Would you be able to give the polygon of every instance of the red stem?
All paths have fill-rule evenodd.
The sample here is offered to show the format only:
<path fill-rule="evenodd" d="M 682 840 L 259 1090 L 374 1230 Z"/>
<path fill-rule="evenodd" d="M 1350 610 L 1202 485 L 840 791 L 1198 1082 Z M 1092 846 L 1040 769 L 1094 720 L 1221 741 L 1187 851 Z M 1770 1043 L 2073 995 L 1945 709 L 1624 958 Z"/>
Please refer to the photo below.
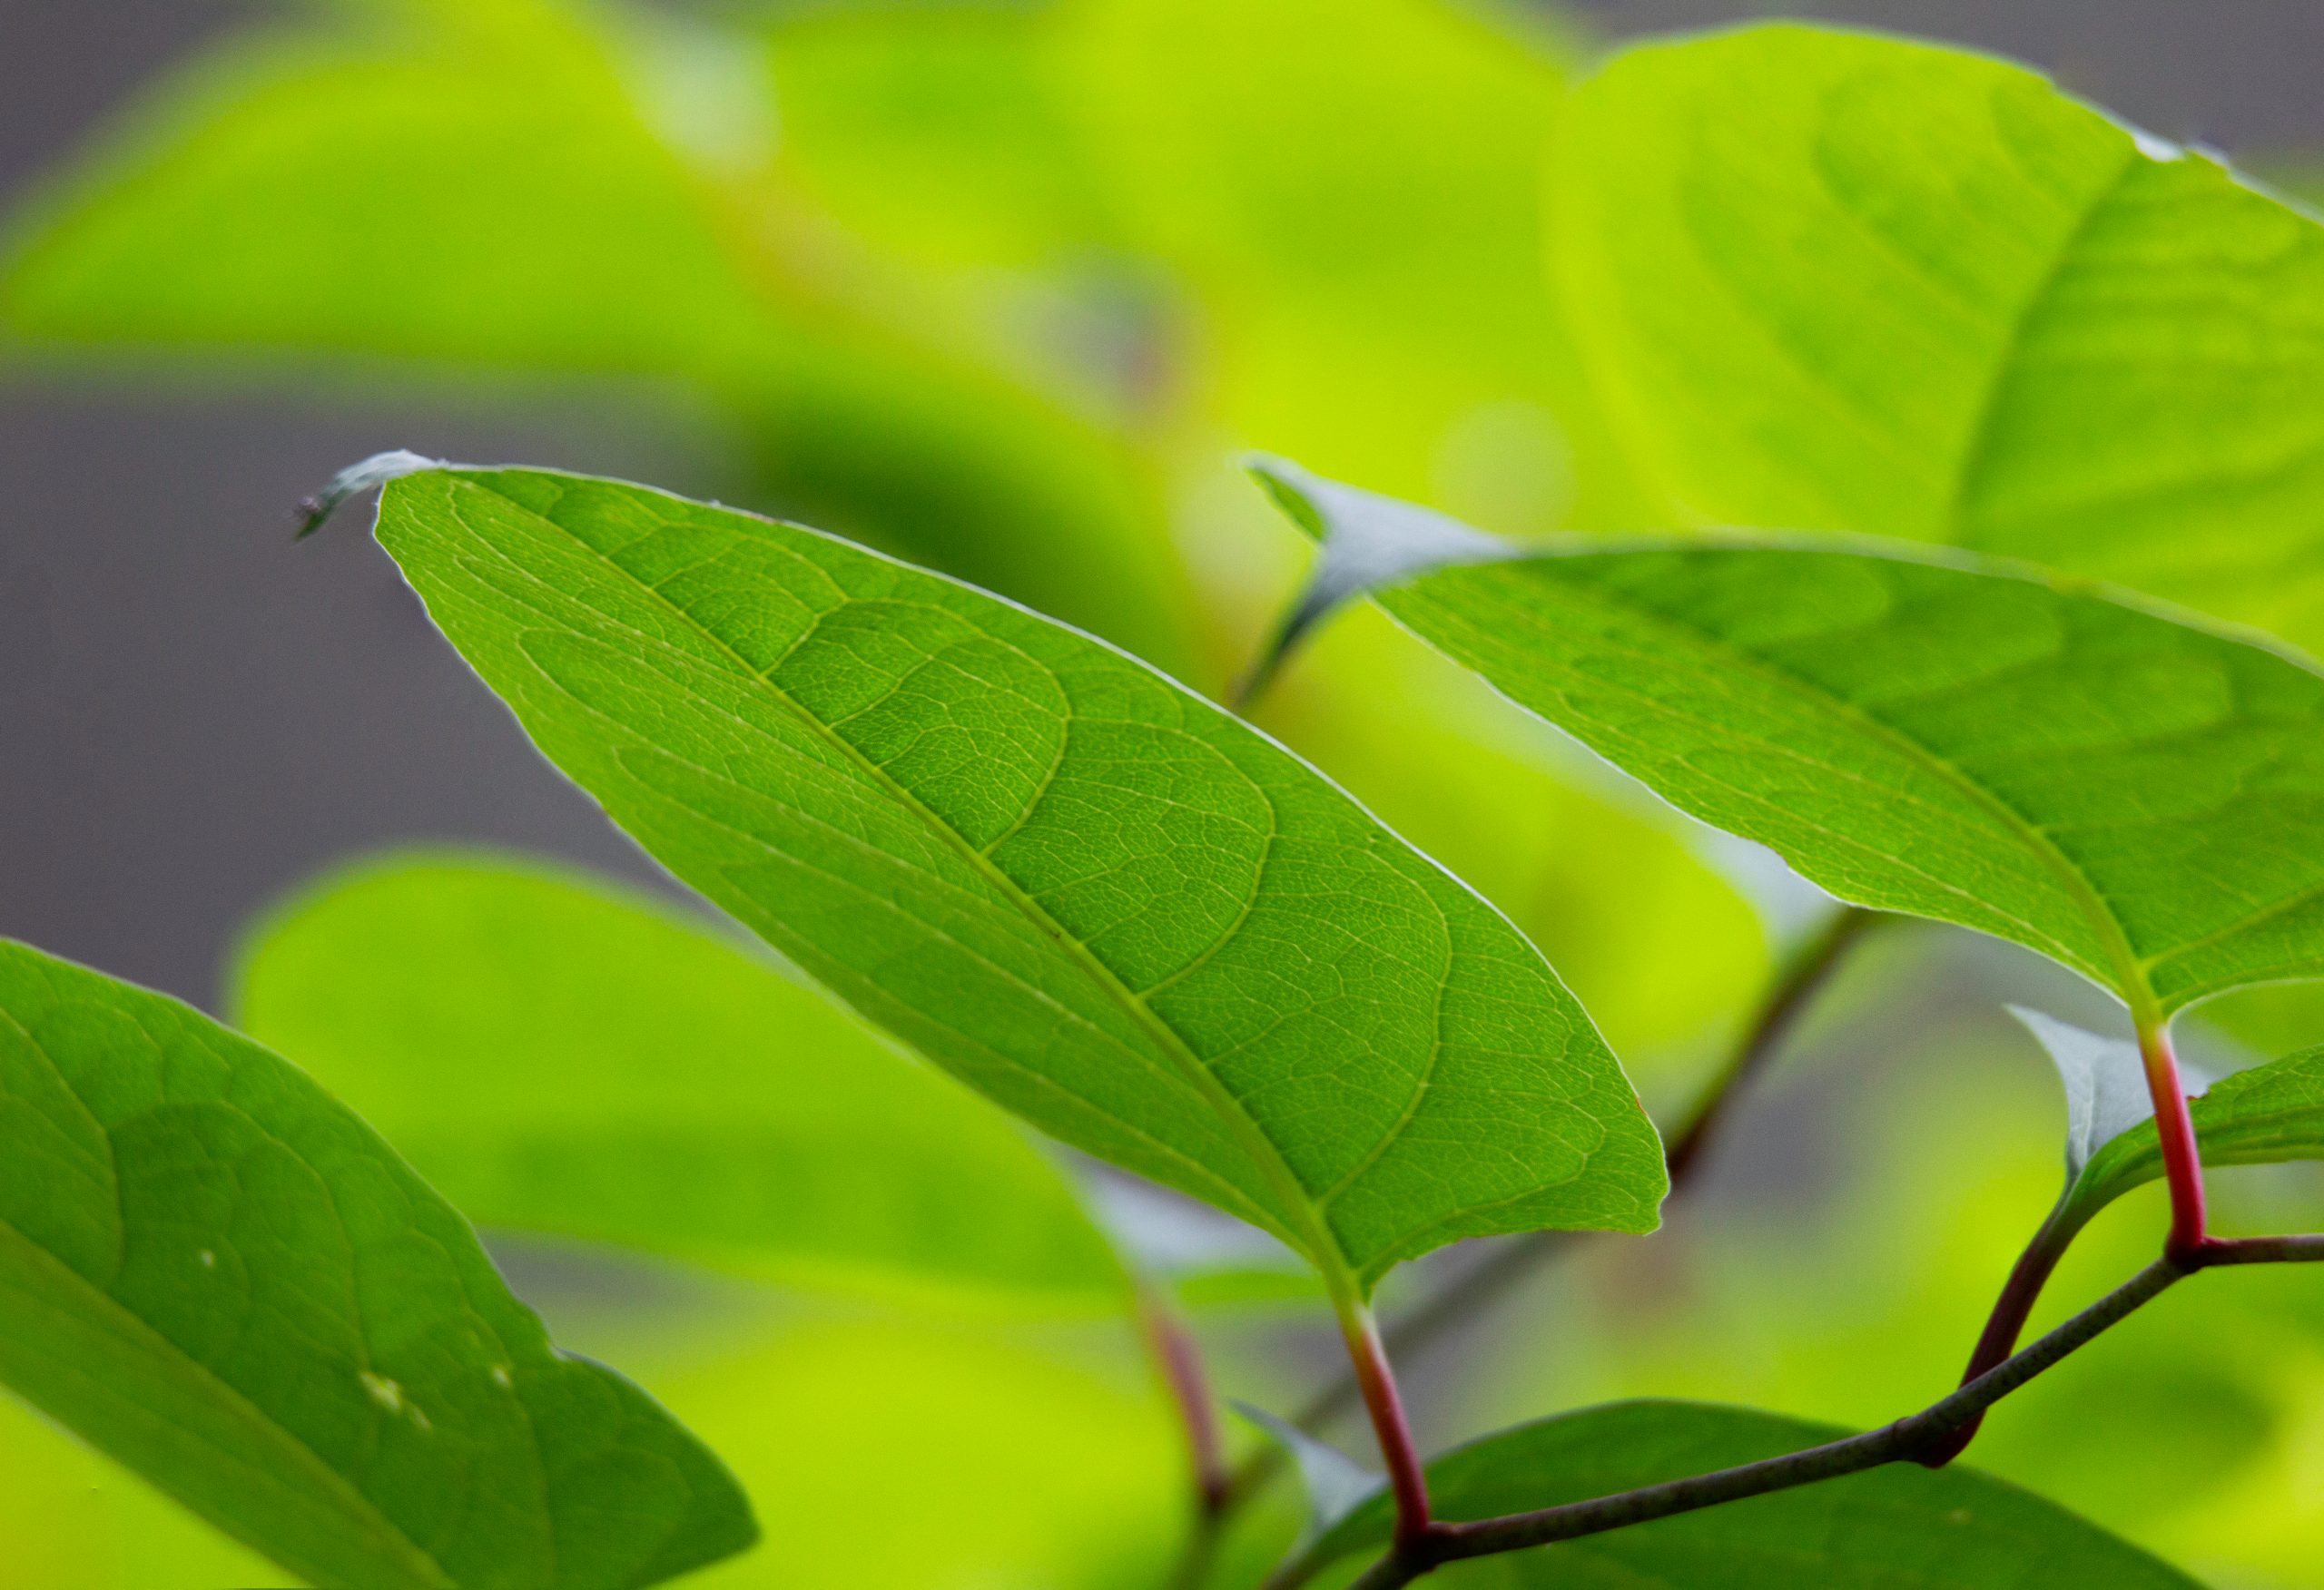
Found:
<path fill-rule="evenodd" d="M 1137 1288 L 1139 1319 L 1156 1365 L 1178 1411 L 1188 1447 L 1199 1513 L 1206 1518 L 1216 1516 L 1225 1505 L 1228 1483 L 1216 1406 L 1196 1342 L 1174 1307 L 1152 1283 L 1141 1282 Z"/>
<path fill-rule="evenodd" d="M 1357 1305 L 1342 1311 L 1342 1322 L 1355 1373 L 1384 1458 L 1396 1507 L 1395 1543 L 1401 1547 L 1425 1540 L 1433 1531 L 1423 1462 L 1412 1436 L 1391 1366 L 1370 1311 Z"/>
<path fill-rule="evenodd" d="M 2166 1256 L 2184 1267 L 2201 1263 L 2222 1244 L 2207 1234 L 2206 1201 L 2197 1138 L 2166 1026 L 2141 1023 L 2139 1035 L 2171 1200 L 2172 1220 L 2165 1248 Z M 1968 1384 L 2011 1356 L 2041 1292 L 2079 1229 L 2079 1222 L 2062 1230 L 2053 1215 L 2022 1254 L 1994 1306 L 1965 1369 L 1962 1384 Z M 1939 1467 L 1957 1458 L 1975 1438 L 1982 1416 L 1960 1428 L 1919 1458 L 1927 1467 Z"/>
<path fill-rule="evenodd" d="M 2199 1257 L 2208 1246 L 2205 1190 L 2195 1130 L 2166 1026 L 2142 1024 L 2139 1035 L 2171 1201 L 2172 1219 L 2165 1253 L 2181 1262 Z"/>
<path fill-rule="evenodd" d="M 2073 1230 L 2061 1231 L 2054 1218 L 2039 1232 L 2019 1258 L 1994 1304 L 1959 1383 L 1965 1387 L 2011 1357 L 2042 1291 L 2072 1241 Z M 1917 1459 L 1928 1467 L 1941 1467 L 1954 1460 L 1971 1444 L 1982 1425 L 1982 1412 L 1939 1440 Z"/>

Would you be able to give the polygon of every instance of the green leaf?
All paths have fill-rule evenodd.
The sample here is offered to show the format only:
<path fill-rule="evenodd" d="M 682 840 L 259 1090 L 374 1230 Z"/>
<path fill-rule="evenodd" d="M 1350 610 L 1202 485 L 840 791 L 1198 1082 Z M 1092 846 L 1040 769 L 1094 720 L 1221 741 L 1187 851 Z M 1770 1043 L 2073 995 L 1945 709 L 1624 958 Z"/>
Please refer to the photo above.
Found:
<path fill-rule="evenodd" d="M 2324 1159 L 2324 1048 L 2312 1048 L 2228 1076 L 2211 1085 L 2190 1107 L 2204 1163 L 2209 1166 Z M 2057 1219 L 2075 1230 L 2123 1193 L 2164 1175 L 2157 1128 L 2151 1117 L 2112 1138 L 2096 1150 L 2070 1186 Z"/>
<path fill-rule="evenodd" d="M 644 398 L 707 398 L 739 432 L 754 488 L 769 499 L 1053 609 L 1164 661 L 1184 653 L 1173 569 L 1144 463 L 1072 393 L 1050 389 L 987 332 L 997 313 L 829 237 L 763 171 L 773 116 L 756 50 L 741 37 L 689 34 L 553 1 L 509 6 L 430 6 L 364 25 L 302 18 L 242 33 L 166 78 L 122 129 L 12 221 L 0 307 L 12 353 L 76 364 L 158 351 L 311 388 L 320 372 L 459 375 L 506 399 L 510 375 L 544 379 L 564 395 L 583 377 Z M 731 100 L 732 149 L 705 152 L 700 123 Z M 374 249 L 388 235 L 415 240 L 384 273 Z"/>
<path fill-rule="evenodd" d="M 655 857 L 868 1018 L 1044 1130 L 1089 1153 L 1205 1199 L 1285 1239 L 1344 1297 L 1401 1261 L 1461 1237 L 1549 1226 L 1649 1230 L 1665 1184 L 1658 1141 L 1613 1057 L 1546 964 L 1504 919 L 1286 751 L 1167 679 L 1099 643 L 977 591 L 814 532 L 618 483 L 537 472 L 438 467 L 396 479 L 382 495 L 378 532 L 446 633 L 549 755 Z"/>
<path fill-rule="evenodd" d="M 1769 846 L 1815 883 L 1856 904 L 1953 922 L 2024 944 L 2115 990 L 2144 1023 L 2237 985 L 2324 974 L 2324 676 L 2286 654 L 2172 619 L 2106 593 L 1991 564 L 1815 543 L 1686 543 L 1648 547 L 1595 541 L 1406 578 L 1375 598 L 1412 631 L 1700 820 Z M 1304 520 L 1333 527 L 1398 506 L 1268 464 L 1263 478 Z"/>
<path fill-rule="evenodd" d="M 717 1460 L 629 1381 L 554 1350 L 536 1317 L 510 1295 L 465 1222 L 354 1115 L 278 1057 L 179 1003 L 0 940 L 0 1381 L 225 1531 L 316 1583 L 357 1590 L 648 1585 L 744 1548 L 756 1536 L 747 1502 Z"/>
<path fill-rule="evenodd" d="M 2041 1498 L 1971 1470 L 1899 1464 L 1440 1572 L 1446 1585 L 1557 1587 L 1561 1590 L 1734 1590 L 1814 1585 L 1819 1590 L 2194 1590 L 2186 1575 Z M 1449 1451 L 1428 1464 L 1429 1487 L 1439 1516 L 1458 1522 L 1568 1503 L 1790 1453 L 1844 1436 L 1848 1432 L 1753 1409 L 1673 1401 L 1636 1401 L 1600 1407 L 1516 1427 Z M 1315 1555 L 1324 1561 L 1386 1544 L 1393 1518 L 1389 1504 L 1375 1499 L 1324 1537 Z"/>
<path fill-rule="evenodd" d="M 1986 56 L 1859 34 L 1776 25 L 1625 51 L 1577 93 L 1558 153 L 1556 260 L 1568 312 L 1603 401 L 1674 523 L 1848 530 L 1948 541 L 2112 580 L 2317 647 L 2324 638 L 2324 230 L 2209 156 L 2141 136 L 2026 70 Z"/>
<path fill-rule="evenodd" d="M 896 1051 L 751 947 L 645 898 L 565 873 L 479 856 L 387 858 L 333 877 L 275 911 L 245 945 L 231 1006 L 239 1026 L 305 1068 L 382 1132 L 471 1220 L 615 1242 L 805 1280 L 975 1287 L 1068 1304 L 1111 1306 L 1125 1296 L 1118 1263 L 1059 1168 L 1007 1119 L 942 1075 Z"/>

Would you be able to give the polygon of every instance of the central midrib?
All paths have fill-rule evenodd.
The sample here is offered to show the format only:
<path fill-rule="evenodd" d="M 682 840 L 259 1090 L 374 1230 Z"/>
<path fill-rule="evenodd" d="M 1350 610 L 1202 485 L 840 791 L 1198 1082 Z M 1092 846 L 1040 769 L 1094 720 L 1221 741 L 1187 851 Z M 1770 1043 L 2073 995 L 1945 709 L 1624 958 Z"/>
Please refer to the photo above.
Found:
<path fill-rule="evenodd" d="M 661 606 L 718 651 L 780 707 L 917 817 L 996 891 L 1067 950 L 1096 985 L 1132 1018 L 1220 1116 L 1272 1183 L 1288 1215 L 1306 1231 L 1278 1230 L 1277 1234 L 1304 1249 L 1331 1281 L 1348 1278 L 1348 1260 L 1318 1218 L 1303 1184 L 1241 1103 L 1146 1002 L 998 866 L 877 763 L 755 668 L 730 644 L 655 587 L 637 579 L 557 521 L 496 491 L 491 495 L 558 534 Z M 922 570 L 804 525 L 781 526 L 949 584 L 960 584 L 933 571 Z M 478 490 L 491 491 L 482 480 L 454 475 L 450 479 Z"/>
<path fill-rule="evenodd" d="M 1794 698 L 1845 716 L 1928 770 L 2004 826 L 2033 849 L 2072 898 L 2104 947 L 2122 993 L 2143 1022 L 2152 1014 L 2138 1007 L 2153 1003 L 2134 951 L 2093 883 L 2039 828 L 1997 796 L 1981 787 L 1947 759 L 1864 710 L 1765 658 L 1658 611 L 1564 582 L 1556 582 L 1553 588 L 1577 603 L 1619 613 L 1711 653 L 1768 682 Z M 1520 567 L 1587 558 L 1620 556 L 1619 552 L 1543 553 L 1492 567 Z M 1756 550 L 1803 552 L 1798 548 L 1768 544 Z M 1754 550 L 1750 544 L 1729 544 L 1718 549 Z M 1669 551 L 1705 551 L 1674 543 Z M 1874 555 L 1804 553 L 1807 555 Z"/>

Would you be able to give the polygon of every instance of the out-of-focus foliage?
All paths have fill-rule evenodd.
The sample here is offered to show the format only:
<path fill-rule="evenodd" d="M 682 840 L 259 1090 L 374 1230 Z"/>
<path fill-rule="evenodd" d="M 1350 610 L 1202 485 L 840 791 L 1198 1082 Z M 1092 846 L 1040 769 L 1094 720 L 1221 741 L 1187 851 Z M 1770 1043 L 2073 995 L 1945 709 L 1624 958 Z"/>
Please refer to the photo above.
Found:
<path fill-rule="evenodd" d="M 581 376 L 707 399 L 756 476 L 754 505 L 886 545 L 1106 634 L 1198 683 L 1228 678 L 1293 548 L 1225 461 L 1237 447 L 1271 446 L 1511 531 L 1639 524 L 1643 512 L 1584 392 L 1541 265 L 1554 215 L 1540 178 L 1575 46 L 1543 14 L 1468 0 L 1070 0 L 818 5 L 688 14 L 517 0 L 466 7 L 390 1 L 283 15 L 190 63 L 17 217 L 0 298 L 11 352 L 35 366 L 143 358 L 347 394 L 353 377 L 478 380 L 507 402 Z M 1694 1054 L 1758 984 L 1766 949 L 1744 903 L 1666 813 L 1573 775 L 1572 761 L 1401 643 L 1296 673 L 1262 721 L 1420 839 L 1462 838 L 1462 874 L 1553 952 L 1581 948 L 1571 979 L 1627 1057 Z M 1656 879 L 1685 918 L 1626 909 L 1598 918 L 1634 876 Z M 1676 937 L 1701 964 L 1681 992 L 1646 993 Z M 1477 753 L 1523 770 L 1513 780 L 1472 774 Z M 1400 754 L 1419 735 L 1442 756 Z"/>
<path fill-rule="evenodd" d="M 1557 169 L 1571 222 L 1557 235 L 1558 270 L 1598 388 L 1658 499 L 1686 522 L 1857 531 L 1951 541 L 2123 583 L 2316 647 L 2324 630 L 2324 230 L 2207 155 L 2142 137 L 2024 69 L 1984 56 L 1857 34 L 1776 25 L 1626 52 L 1578 94 Z"/>
<path fill-rule="evenodd" d="M 1296 551 L 1223 456 L 1266 447 L 1504 532 L 1690 525 L 1739 515 L 1968 542 L 2101 572 L 2299 636 L 2314 604 L 2303 231 L 2199 157 L 2170 161 L 2011 68 L 1910 46 L 1790 32 L 1635 55 L 1568 103 L 1572 41 L 1530 13 L 1434 0 L 1065 0 L 702 7 L 370 0 L 271 15 L 177 72 L 16 220 L 0 309 L 16 368 L 174 366 L 358 401 L 379 382 L 452 384 L 514 406 L 581 380 L 698 417 L 729 444 L 751 503 L 883 545 L 1094 629 L 1208 688 L 1232 676 Z M 1921 934 L 1899 939 L 1910 972 L 1858 1000 L 1846 1049 L 1738 1130 L 1738 1180 L 1654 1246 L 1598 1243 L 1431 1405 L 1447 1436 L 1610 1396 L 1689 1394 L 1871 1426 L 1941 1390 L 2013 1252 L 2056 1191 L 2053 1100 L 2005 1024 L 1962 1034 L 1928 1016 L 1932 985 L 1985 999 Z M 948 1318 L 764 1322 L 705 1354 L 670 1343 L 645 1379 L 733 1461 L 786 1551 L 736 1558 L 705 1583 L 1144 1588 L 1175 1542 L 1179 1461 L 1158 1402 L 1081 1339 L 1000 1342 Z M 1364 611 L 1326 631 L 1256 708 L 1258 719 L 1506 910 L 1557 966 L 1653 1097 L 1670 1101 L 1761 983 L 1770 938 L 1718 846 Z M 2317 1587 L 2315 1453 L 2324 1448 L 2324 1316 L 2305 1277 L 2241 1277 L 2171 1299 L 1996 1414 L 1977 1458 L 2232 1586 Z M 0 1522 L 0 1583 L 254 1582 L 260 1571 L 21 1414 L 5 1416 L 0 1469 L 34 1487 Z M 2197 1013 L 2270 1055 L 2324 1041 L 2312 988 L 2239 989 Z M 2152 1189 L 2095 1223 L 2058 1284 L 2060 1308 L 2152 1256 Z M 2314 1224 L 2316 1185 L 2287 1167 L 2221 1177 L 2221 1202 L 2249 1225 Z M 1216 1342 L 1229 1389 L 1288 1408 L 1314 1366 Z M 2122 173 L 2099 201 L 2063 185 L 2076 151 Z M 1838 407 L 1785 360 L 1794 349 L 1840 383 Z M 2091 445 L 2054 450 L 2057 426 L 2104 418 Z M 1748 277 L 1705 281 L 1701 236 Z"/>
<path fill-rule="evenodd" d="M 380 860 L 324 881 L 265 921 L 245 948 L 231 1005 L 239 1026 L 308 1069 L 384 1134 L 471 1218 L 488 1225 L 586 1236 L 797 1279 L 974 1289 L 1054 1306 L 1118 1308 L 1126 1287 L 1119 1265 L 1061 1169 L 1002 1117 L 929 1067 L 898 1052 L 757 953 L 642 897 L 492 858 L 424 855 Z"/>

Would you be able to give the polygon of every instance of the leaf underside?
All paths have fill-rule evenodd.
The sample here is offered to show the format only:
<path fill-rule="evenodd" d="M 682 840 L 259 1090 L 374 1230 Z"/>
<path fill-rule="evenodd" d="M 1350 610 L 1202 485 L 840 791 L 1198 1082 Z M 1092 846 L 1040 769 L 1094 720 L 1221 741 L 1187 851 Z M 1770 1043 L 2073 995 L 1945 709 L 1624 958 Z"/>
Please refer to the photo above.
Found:
<path fill-rule="evenodd" d="M 1504 919 L 1275 743 L 1116 650 L 987 594 L 814 532 L 621 484 L 540 472 L 440 468 L 398 479 L 383 493 L 378 534 L 449 637 L 550 757 L 658 859 L 872 1022 L 1039 1126 L 1088 1152 L 1206 1199 L 1281 1236 L 1326 1271 L 1367 1285 L 1395 1262 L 1459 1237 L 1551 1226 L 1650 1230 L 1664 1184 L 1658 1143 L 1617 1064 L 1551 970 Z"/>
<path fill-rule="evenodd" d="M 565 871 L 481 852 L 387 857 L 334 876 L 275 912 L 244 947 L 231 1005 L 240 1028 L 295 1061 L 389 1137 L 458 1207 L 478 1222 L 608 1241 L 816 1283 L 977 1288 L 1033 1303 L 1115 1308 L 1126 1298 L 1121 1268 L 1059 1167 L 1015 1124 L 949 1078 L 897 1052 L 750 945 L 635 893 Z"/>
<path fill-rule="evenodd" d="M 2204 1163 L 2209 1166 L 2324 1159 L 2324 1046 L 2298 1053 L 2222 1078 L 2190 1105 Z M 2123 1193 L 2165 1174 L 2157 1129 L 2150 1118 L 2101 1145 L 2069 1188 L 2062 1217 L 2078 1227 Z"/>
<path fill-rule="evenodd" d="M 1441 1569 L 1445 1583 L 1566 1590 L 1893 1590 L 1908 1584 L 1921 1590 L 2194 1590 L 2187 1575 L 2041 1498 L 1968 1469 L 1896 1465 L 1549 1546 Z M 1447 1452 L 1428 1465 L 1429 1489 L 1442 1517 L 1467 1521 L 1567 1503 L 1798 1451 L 1847 1432 L 1753 1409 L 1671 1401 L 1637 1401 L 1590 1408 L 1508 1429 Z M 1388 1502 L 1375 1497 L 1321 1540 L 1314 1555 L 1324 1561 L 1386 1545 L 1393 1517 Z"/>
<path fill-rule="evenodd" d="M 465 1222 L 369 1129 L 288 1064 L 183 1005 L 0 940 L 0 1380 L 228 1533 L 315 1583 L 359 1590 L 598 1590 L 650 1585 L 743 1548 L 756 1534 L 746 1501 L 718 1461 L 629 1381 L 552 1349 L 537 1318 L 511 1296 Z"/>
<path fill-rule="evenodd" d="M 1768 845 L 1827 890 L 1860 905 L 1955 922 L 2026 945 L 2109 986 L 2146 1019 L 2229 987 L 2324 973 L 2324 677 L 2287 655 L 2087 589 L 2000 565 L 1918 556 L 1877 543 L 1590 543 L 1428 574 L 1374 594 L 1410 630 L 1704 821 Z M 1317 519 L 1370 513 L 1365 495 L 1337 486 L 1312 499 Z M 1299 477 L 1277 474 L 1275 490 L 1300 491 Z"/>

